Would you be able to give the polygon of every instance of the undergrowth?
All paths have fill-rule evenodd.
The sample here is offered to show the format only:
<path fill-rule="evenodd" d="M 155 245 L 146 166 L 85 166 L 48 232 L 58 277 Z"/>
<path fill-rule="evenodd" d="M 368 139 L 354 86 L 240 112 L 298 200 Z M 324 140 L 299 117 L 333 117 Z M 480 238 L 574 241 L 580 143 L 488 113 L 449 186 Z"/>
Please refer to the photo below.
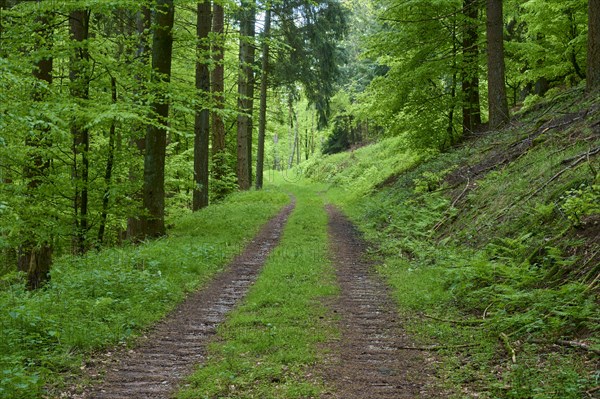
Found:
<path fill-rule="evenodd" d="M 256 283 L 251 289 L 243 303 L 229 315 L 227 320 L 218 330 L 218 340 L 209 348 L 209 359 L 188 380 L 189 386 L 179 393 L 179 398 L 280 398 L 284 399 L 318 397 L 324 386 L 311 368 L 320 360 L 318 344 L 332 338 L 334 332 L 321 320 L 327 311 L 321 302 L 325 297 L 336 294 L 335 281 L 327 252 L 327 220 L 322 201 L 310 188 L 288 187 L 297 197 L 297 205 L 287 224 L 281 242 L 269 257 Z"/>
<path fill-rule="evenodd" d="M 586 100 L 578 101 L 573 96 L 529 112 L 506 130 L 471 140 L 447 153 L 417 157 L 408 156 L 401 140 L 384 141 L 373 147 L 321 159 L 317 163 L 326 173 L 314 173 L 314 165 L 307 168 L 313 179 L 330 183 L 329 198 L 340 205 L 361 228 L 373 245 L 373 254 L 380 262 L 380 270 L 394 287 L 400 311 L 411 320 L 411 331 L 426 343 L 437 344 L 444 359 L 446 378 L 458 397 L 474 396 L 485 398 L 582 398 L 600 384 L 595 351 L 600 350 L 598 292 L 598 254 L 600 250 L 598 201 L 599 165 L 597 157 L 586 155 L 600 146 L 597 128 L 600 112 Z M 381 151 L 387 146 L 395 149 L 389 152 Z"/>
<path fill-rule="evenodd" d="M 183 299 L 184 294 L 204 283 L 227 263 L 259 229 L 274 214 L 289 200 L 283 193 L 266 191 L 232 195 L 226 202 L 170 221 L 175 226 L 166 238 L 134 247 L 116 248 L 88 254 L 83 257 L 64 257 L 57 260 L 52 270 L 51 280 L 44 288 L 34 292 L 27 292 L 19 275 L 4 276 L 0 283 L 0 398 L 40 398 L 48 391 L 57 390 L 68 376 L 77 373 L 82 361 L 90 352 L 116 345 L 129 343 L 151 323 L 156 321 Z"/>

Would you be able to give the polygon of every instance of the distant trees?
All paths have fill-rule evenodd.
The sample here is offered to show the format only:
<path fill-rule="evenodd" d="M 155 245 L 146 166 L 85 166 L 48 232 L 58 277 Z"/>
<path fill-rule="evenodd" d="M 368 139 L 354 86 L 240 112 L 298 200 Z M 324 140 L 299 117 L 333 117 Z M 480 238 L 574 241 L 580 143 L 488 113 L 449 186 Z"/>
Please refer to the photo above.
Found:
<path fill-rule="evenodd" d="M 486 25 L 487 29 L 488 81 L 489 124 L 490 129 L 496 129 L 508 122 L 509 118 L 508 104 L 506 94 L 505 75 L 503 19 L 503 13 L 502 0 L 487 0 L 487 14 Z"/>

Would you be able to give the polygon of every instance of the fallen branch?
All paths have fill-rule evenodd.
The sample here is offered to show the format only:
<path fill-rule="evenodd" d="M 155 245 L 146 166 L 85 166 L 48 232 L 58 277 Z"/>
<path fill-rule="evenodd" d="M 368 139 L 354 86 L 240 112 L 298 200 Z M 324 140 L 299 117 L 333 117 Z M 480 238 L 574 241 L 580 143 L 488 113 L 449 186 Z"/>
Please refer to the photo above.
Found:
<path fill-rule="evenodd" d="M 434 231 L 436 231 L 445 223 L 448 218 L 447 214 L 449 214 L 451 209 L 455 207 L 458 202 L 465 195 L 468 190 L 470 186 L 470 180 L 471 179 L 467 178 L 467 183 L 465 187 L 459 196 L 454 200 L 450 206 L 445 212 L 446 216 L 436 224 L 433 228 Z"/>
<path fill-rule="evenodd" d="M 594 149 L 570 158 L 561 161 L 561 164 L 565 164 L 571 162 L 575 160 L 579 160 L 581 158 L 586 158 L 597 154 L 600 153 L 600 147 L 598 147 Z"/>
<path fill-rule="evenodd" d="M 505 349 L 510 356 L 512 361 L 512 363 L 516 363 L 516 352 L 515 350 L 510 344 L 508 336 L 504 333 L 500 333 L 499 337 L 500 339 L 503 343 L 505 347 Z"/>
<path fill-rule="evenodd" d="M 528 196 L 525 200 L 525 202 L 532 198 L 544 189 L 551 183 L 558 178 L 567 171 L 577 166 L 589 158 L 590 155 L 593 155 L 600 151 L 600 147 L 596 149 L 592 152 L 586 152 L 585 154 L 581 155 L 570 164 L 557 173 L 534 192 Z M 560 163 L 566 163 L 566 159 L 565 161 Z"/>
<path fill-rule="evenodd" d="M 581 342 L 568 340 L 559 339 L 555 341 L 551 342 L 545 341 L 538 339 L 530 339 L 529 342 L 546 345 L 552 344 L 567 347 L 583 350 L 589 352 L 596 353 L 594 354 L 600 355 L 600 349 L 593 348 L 587 344 Z"/>

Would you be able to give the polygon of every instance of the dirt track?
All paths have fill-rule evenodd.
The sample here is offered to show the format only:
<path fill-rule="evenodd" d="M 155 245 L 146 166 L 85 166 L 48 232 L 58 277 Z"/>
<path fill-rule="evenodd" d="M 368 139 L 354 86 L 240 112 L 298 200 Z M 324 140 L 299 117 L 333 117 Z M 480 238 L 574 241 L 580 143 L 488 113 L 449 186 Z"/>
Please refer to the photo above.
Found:
<path fill-rule="evenodd" d="M 435 387 L 431 363 L 422 352 L 404 349 L 414 345 L 404 332 L 401 320 L 385 283 L 375 272 L 374 265 L 364 260 L 366 245 L 350 221 L 334 207 L 328 206 L 331 251 L 338 282 L 341 288 L 341 295 L 331 309 L 340 317 L 341 340 L 331 345 L 332 357 L 325 373 L 326 379 L 335 387 L 335 391 L 327 395 L 328 398 L 351 399 L 395 399 L 440 398 L 444 397 Z"/>
<path fill-rule="evenodd" d="M 240 255 L 236 257 L 226 270 L 216 277 L 207 287 L 192 295 L 151 331 L 143 341 L 135 349 L 124 354 L 116 363 L 111 365 L 102 384 L 92 388 L 82 394 L 71 393 L 66 396 L 75 399 L 166 399 L 175 391 L 181 379 L 191 373 L 195 365 L 203 362 L 207 344 L 226 315 L 245 295 L 252 284 L 256 279 L 269 253 L 278 243 L 288 217 L 294 207 L 294 202 L 266 224 Z"/>

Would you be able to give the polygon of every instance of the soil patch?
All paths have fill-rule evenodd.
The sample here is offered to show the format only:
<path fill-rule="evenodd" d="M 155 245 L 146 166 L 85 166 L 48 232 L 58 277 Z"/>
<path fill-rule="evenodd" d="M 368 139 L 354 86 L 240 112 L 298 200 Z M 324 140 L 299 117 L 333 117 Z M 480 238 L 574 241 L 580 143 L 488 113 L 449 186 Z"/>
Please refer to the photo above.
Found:
<path fill-rule="evenodd" d="M 332 258 L 341 290 L 340 298 L 332 305 L 332 309 L 340 318 L 341 340 L 331 344 L 332 354 L 327 368 L 324 372 L 326 381 L 335 387 L 335 392 L 326 394 L 326 398 L 361 399 L 441 398 L 447 397 L 436 389 L 436 379 L 433 369 L 433 360 L 426 352 L 409 349 L 415 346 L 403 328 L 405 321 L 397 312 L 390 290 L 381 277 L 376 274 L 373 263 L 362 259 L 366 249 L 366 244 L 350 221 L 334 207 L 328 205 L 329 225 Z"/>
<path fill-rule="evenodd" d="M 245 295 L 250 287 L 255 281 L 268 255 L 278 243 L 287 220 L 295 205 L 294 201 L 263 227 L 258 234 L 221 274 L 216 277 L 208 286 L 191 295 L 139 342 L 133 350 L 113 356 L 114 360 L 104 367 L 105 376 L 102 383 L 88 388 L 82 393 L 64 393 L 61 397 L 77 399 L 146 399 L 169 398 L 177 388 L 182 378 L 190 374 L 195 366 L 203 362 L 205 358 L 207 345 L 215 334 L 217 326 L 224 321 L 226 315 Z"/>

